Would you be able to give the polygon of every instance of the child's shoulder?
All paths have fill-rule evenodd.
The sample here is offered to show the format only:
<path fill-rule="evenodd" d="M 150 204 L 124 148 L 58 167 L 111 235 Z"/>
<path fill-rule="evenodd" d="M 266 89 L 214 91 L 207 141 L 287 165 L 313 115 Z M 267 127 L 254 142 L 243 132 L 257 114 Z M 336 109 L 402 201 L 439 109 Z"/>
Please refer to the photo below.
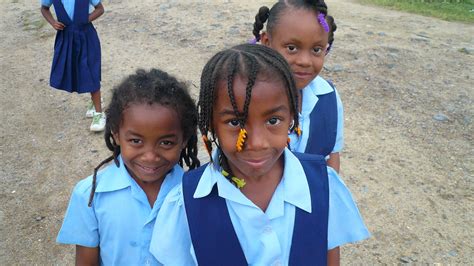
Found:
<path fill-rule="evenodd" d="M 331 80 L 323 78 L 322 76 L 318 75 L 312 82 L 316 83 L 314 84 L 321 87 L 322 86 L 324 86 L 326 90 L 334 90 L 335 88 L 335 86 Z"/>
<path fill-rule="evenodd" d="M 190 178 L 188 177 L 193 177 L 202 175 L 202 174 L 206 168 L 211 164 L 207 163 L 199 167 L 188 171 L 184 173 L 183 178 L 185 177 Z"/>
<path fill-rule="evenodd" d="M 104 179 L 108 178 L 108 176 L 112 176 L 117 174 L 118 167 L 112 162 L 107 165 L 102 169 L 97 172 L 96 181 L 96 187 L 98 187 Z M 93 174 L 91 174 L 91 175 L 79 181 L 76 185 L 74 189 L 74 193 L 81 194 L 89 194 L 92 186 L 93 180 Z"/>
<path fill-rule="evenodd" d="M 326 162 L 324 156 L 316 154 L 304 153 L 297 152 L 293 152 L 293 153 L 297 159 L 301 162 L 306 161 L 313 161 L 319 164 L 324 164 L 325 166 Z"/>

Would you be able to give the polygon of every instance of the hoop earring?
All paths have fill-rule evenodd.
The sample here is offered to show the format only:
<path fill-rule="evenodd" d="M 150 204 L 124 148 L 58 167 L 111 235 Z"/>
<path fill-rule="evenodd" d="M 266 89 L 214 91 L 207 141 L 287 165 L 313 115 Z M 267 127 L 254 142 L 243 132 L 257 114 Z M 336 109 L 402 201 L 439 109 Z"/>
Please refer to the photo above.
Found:
<path fill-rule="evenodd" d="M 289 133 L 291 133 L 291 132 L 294 128 L 295 122 L 293 119 L 289 127 Z"/>

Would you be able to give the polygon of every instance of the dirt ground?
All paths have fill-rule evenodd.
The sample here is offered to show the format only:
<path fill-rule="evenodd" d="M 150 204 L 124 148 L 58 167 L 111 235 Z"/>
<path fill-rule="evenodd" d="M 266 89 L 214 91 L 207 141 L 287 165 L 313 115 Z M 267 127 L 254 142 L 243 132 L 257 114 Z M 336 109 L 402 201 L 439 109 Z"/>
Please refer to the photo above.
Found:
<path fill-rule="evenodd" d="M 345 110 L 345 148 L 342 155 L 342 176 L 357 201 L 372 237 L 367 241 L 342 247 L 342 264 L 382 264 L 409 263 L 474 264 L 474 154 L 473 143 L 474 107 L 473 102 L 474 26 L 361 5 L 349 0 L 327 0 L 338 25 L 333 50 L 327 59 L 322 75 L 334 81 L 341 95 Z M 41 18 L 38 0 L 0 0 L 0 91 L 1 154 L 0 181 L 0 265 L 57 265 L 72 264 L 74 257 L 73 247 L 54 244 L 74 184 L 91 173 L 94 167 L 109 154 L 100 135 L 89 132 L 90 119 L 84 118 L 88 96 L 66 93 L 49 88 L 48 83 L 55 31 Z M 139 1 L 103 0 L 106 12 L 95 24 L 102 42 L 102 85 L 105 102 L 109 100 L 112 87 L 137 68 L 161 68 L 189 82 L 193 95 L 197 95 L 200 71 L 207 60 L 218 50 L 243 42 L 251 37 L 253 18 L 259 6 L 271 1 L 161 1 L 149 0 Z"/>

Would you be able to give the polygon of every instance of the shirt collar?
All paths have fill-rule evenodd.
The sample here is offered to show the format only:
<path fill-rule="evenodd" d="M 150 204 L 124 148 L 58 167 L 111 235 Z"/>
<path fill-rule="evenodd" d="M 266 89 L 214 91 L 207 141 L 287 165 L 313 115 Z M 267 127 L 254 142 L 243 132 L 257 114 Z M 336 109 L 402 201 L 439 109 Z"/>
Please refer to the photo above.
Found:
<path fill-rule="evenodd" d="M 330 93 L 334 91 L 333 87 L 329 84 L 326 80 L 319 76 L 318 76 L 310 82 L 304 89 L 308 89 L 314 93 L 314 95 L 322 95 Z"/>
<path fill-rule="evenodd" d="M 300 114 L 300 123 L 302 118 L 304 119 L 308 117 L 311 113 L 316 105 L 318 101 L 318 96 L 330 93 L 334 91 L 333 87 L 325 80 L 322 77 L 318 76 L 310 82 L 302 91 L 302 110 Z"/>
<path fill-rule="evenodd" d="M 310 213 L 312 209 L 311 206 L 311 197 L 309 187 L 306 176 L 305 172 L 298 158 L 289 150 L 286 148 L 284 153 L 285 159 L 285 166 L 282 180 L 281 182 L 283 186 L 284 196 L 284 200 L 289 203 L 301 209 Z"/>
<path fill-rule="evenodd" d="M 108 192 L 122 189 L 131 186 L 131 178 L 123 163 L 122 156 L 118 155 L 119 166 L 116 165 L 114 161 L 105 169 L 97 173 L 97 180 L 96 182 L 97 186 L 95 192 Z"/>
<path fill-rule="evenodd" d="M 311 212 L 311 198 L 308 184 L 304 170 L 299 160 L 293 155 L 291 151 L 285 148 L 283 155 L 284 155 L 284 168 L 282 180 L 278 186 L 282 186 L 283 193 L 282 198 L 285 201 L 295 206 L 308 212 Z M 249 205 L 250 201 L 232 184 L 221 174 L 219 169 L 216 169 L 215 164 L 210 163 L 205 169 L 196 189 L 194 194 L 194 198 L 201 198 L 209 195 L 216 182 L 219 190 L 219 196 L 243 204 Z"/>

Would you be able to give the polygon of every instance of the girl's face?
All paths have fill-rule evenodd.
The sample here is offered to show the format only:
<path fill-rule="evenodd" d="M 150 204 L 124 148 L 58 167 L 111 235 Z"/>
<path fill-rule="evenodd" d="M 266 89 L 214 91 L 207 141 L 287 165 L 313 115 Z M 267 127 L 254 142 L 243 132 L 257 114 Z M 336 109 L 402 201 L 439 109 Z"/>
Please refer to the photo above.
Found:
<path fill-rule="evenodd" d="M 121 154 L 124 163 L 130 174 L 141 187 L 161 185 L 163 179 L 170 170 L 178 163 L 181 151 L 186 145 L 177 113 L 174 109 L 158 104 L 140 104 L 136 103 L 129 106 L 123 111 L 121 123 L 118 132 L 112 134 L 114 139 L 121 149 Z"/>
<path fill-rule="evenodd" d="M 231 103 L 227 90 L 227 84 L 224 80 L 218 83 L 217 96 L 214 106 L 212 125 L 223 153 L 226 157 L 231 171 L 236 176 L 240 178 L 258 178 L 283 170 L 283 162 L 281 156 L 287 143 L 288 131 L 292 118 L 289 101 L 284 83 L 277 79 L 257 80 L 253 87 L 245 128 L 247 132 L 247 138 L 244 145 L 244 149 L 238 153 L 236 149 L 236 142 L 240 130 L 240 126 Z M 235 99 L 239 112 L 243 112 L 245 99 L 247 79 L 236 76 L 233 83 L 233 88 Z"/>
<path fill-rule="evenodd" d="M 294 76 L 297 88 L 302 89 L 308 85 L 322 70 L 326 51 L 328 44 L 328 35 L 318 21 L 316 12 L 310 10 L 289 8 L 282 13 L 271 33 L 263 33 L 261 39 L 263 44 L 277 51 L 284 56 L 287 61 L 290 65 Z"/>

